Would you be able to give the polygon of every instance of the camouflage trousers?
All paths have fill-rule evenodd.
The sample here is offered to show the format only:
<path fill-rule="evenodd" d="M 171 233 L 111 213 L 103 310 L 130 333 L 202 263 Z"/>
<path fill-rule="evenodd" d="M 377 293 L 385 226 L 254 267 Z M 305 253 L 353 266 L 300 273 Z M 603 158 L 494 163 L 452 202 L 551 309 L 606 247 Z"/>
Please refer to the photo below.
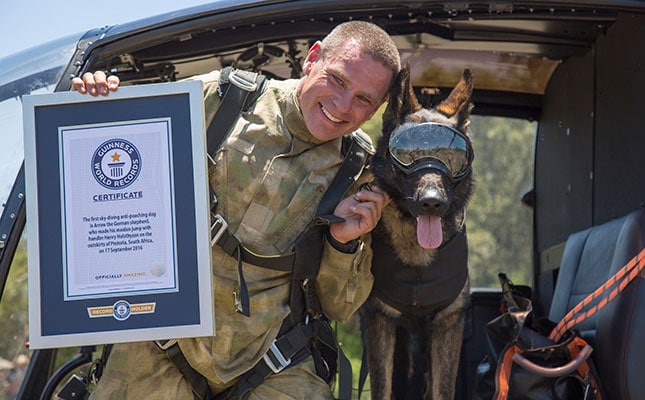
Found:
<path fill-rule="evenodd" d="M 161 350 L 153 342 L 115 344 L 102 377 L 89 399 L 92 400 L 169 400 L 194 400 L 190 385 L 180 372 Z M 249 400 L 305 400 L 332 400 L 330 385 L 316 375 L 313 361 L 310 357 L 302 362 L 268 378 L 251 392 Z M 212 392 L 218 394 L 234 383 L 209 382 Z"/>

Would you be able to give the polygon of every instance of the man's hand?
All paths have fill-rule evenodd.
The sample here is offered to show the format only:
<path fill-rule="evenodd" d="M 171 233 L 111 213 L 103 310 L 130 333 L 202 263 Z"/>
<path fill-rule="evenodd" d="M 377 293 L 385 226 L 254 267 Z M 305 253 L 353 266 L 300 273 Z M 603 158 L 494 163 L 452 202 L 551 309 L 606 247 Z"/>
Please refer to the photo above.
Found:
<path fill-rule="evenodd" d="M 334 212 L 334 215 L 344 218 L 346 222 L 340 223 L 332 223 L 330 226 L 330 233 L 333 238 L 340 243 L 345 243 L 358 238 L 363 234 L 367 233 L 373 230 L 380 220 L 383 208 L 391 201 L 386 193 L 376 186 L 372 185 L 370 190 L 362 190 L 353 195 L 342 200 L 337 206 Z"/>
<path fill-rule="evenodd" d="M 82 94 L 86 94 L 88 93 L 92 96 L 96 96 L 100 95 L 107 96 L 110 91 L 116 91 L 120 83 L 120 79 L 114 75 L 107 76 L 103 71 L 97 71 L 93 73 L 87 72 L 80 77 L 73 78 L 72 83 L 72 89 Z"/>

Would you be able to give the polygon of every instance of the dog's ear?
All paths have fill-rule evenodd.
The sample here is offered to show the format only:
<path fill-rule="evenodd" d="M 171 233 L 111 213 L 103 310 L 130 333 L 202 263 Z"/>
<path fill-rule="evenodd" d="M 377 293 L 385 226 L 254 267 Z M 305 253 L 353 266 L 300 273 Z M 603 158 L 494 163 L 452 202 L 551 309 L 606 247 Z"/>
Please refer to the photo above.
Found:
<path fill-rule="evenodd" d="M 471 100 L 473 88 L 473 78 L 470 69 L 466 67 L 463 72 L 462 77 L 459 82 L 451 92 L 449 96 L 434 109 L 450 118 L 456 117 L 458 127 L 464 127 L 468 120 L 472 107 Z"/>
<path fill-rule="evenodd" d="M 404 118 L 408 115 L 417 111 L 422 108 L 418 103 L 411 84 L 409 64 L 406 63 L 402 68 L 395 79 L 391 88 L 387 107 L 383 115 L 383 133 L 389 133 L 399 124 L 403 122 Z"/>

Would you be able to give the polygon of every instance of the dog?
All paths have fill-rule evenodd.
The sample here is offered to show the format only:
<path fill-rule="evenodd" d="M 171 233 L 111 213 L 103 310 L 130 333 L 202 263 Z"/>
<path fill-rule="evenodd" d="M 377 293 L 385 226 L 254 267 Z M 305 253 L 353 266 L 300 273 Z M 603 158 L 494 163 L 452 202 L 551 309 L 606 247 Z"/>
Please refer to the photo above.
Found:
<path fill-rule="evenodd" d="M 405 66 L 395 81 L 390 93 L 388 105 L 383 115 L 383 134 L 377 142 L 376 151 L 369 165 L 370 180 L 388 194 L 392 201 L 384 208 L 381 221 L 372 233 L 374 287 L 369 297 L 359 310 L 362 338 L 371 384 L 371 398 L 379 400 L 398 399 L 453 400 L 465 317 L 469 296 L 465 223 L 465 207 L 473 192 L 472 162 L 473 156 L 469 128 L 473 82 L 471 71 L 465 68 L 461 79 L 444 101 L 429 110 L 420 106 L 411 86 L 409 67 Z"/>

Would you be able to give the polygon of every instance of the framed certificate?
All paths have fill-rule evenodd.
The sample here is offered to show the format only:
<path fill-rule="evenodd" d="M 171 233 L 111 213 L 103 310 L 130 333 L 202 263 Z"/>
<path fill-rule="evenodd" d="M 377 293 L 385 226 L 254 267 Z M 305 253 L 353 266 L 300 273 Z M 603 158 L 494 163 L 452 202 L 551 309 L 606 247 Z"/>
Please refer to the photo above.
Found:
<path fill-rule="evenodd" d="M 211 281 L 207 168 L 201 83 L 192 81 L 122 88 L 106 97 L 92 97 L 69 92 L 24 97 L 23 111 L 24 119 L 29 288 L 30 348 L 44 348 L 214 335 Z"/>

